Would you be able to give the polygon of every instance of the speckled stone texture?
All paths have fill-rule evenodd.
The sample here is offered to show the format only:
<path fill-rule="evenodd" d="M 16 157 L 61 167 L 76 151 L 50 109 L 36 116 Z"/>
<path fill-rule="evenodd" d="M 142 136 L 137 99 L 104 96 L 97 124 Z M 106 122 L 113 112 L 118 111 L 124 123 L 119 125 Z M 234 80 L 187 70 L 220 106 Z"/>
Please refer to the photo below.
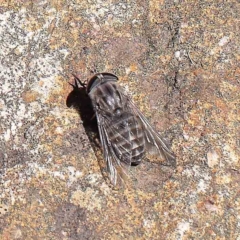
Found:
<path fill-rule="evenodd" d="M 106 0 L 57 0 L 11 1 L 0 0 L 0 235 L 0 239 L 62 239 L 66 240 L 103 239 L 164 239 L 203 239 L 240 240 L 240 46 L 240 1 L 192 1 L 132 0 L 128 1 Z M 111 72 L 119 76 L 119 83 L 166 139 L 170 142 L 177 157 L 177 169 L 167 169 L 158 162 L 144 161 L 141 165 L 131 168 L 126 186 L 118 189 L 110 186 L 104 176 L 104 167 L 99 160 L 99 143 L 93 128 L 83 122 L 84 114 L 72 106 L 82 98 L 68 83 L 74 80 L 72 74 L 76 75 L 83 81 L 92 76 L 94 72 Z"/>

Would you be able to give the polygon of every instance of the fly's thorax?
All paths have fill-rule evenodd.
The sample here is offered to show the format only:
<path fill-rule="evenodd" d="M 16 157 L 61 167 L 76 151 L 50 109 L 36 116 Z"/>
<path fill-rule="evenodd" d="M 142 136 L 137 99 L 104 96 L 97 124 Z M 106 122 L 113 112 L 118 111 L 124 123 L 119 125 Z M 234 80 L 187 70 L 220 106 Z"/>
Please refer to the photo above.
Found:
<path fill-rule="evenodd" d="M 97 108 L 104 112 L 105 112 L 112 115 L 113 116 L 115 115 L 120 116 L 123 108 L 123 103 L 124 103 L 123 99 L 122 94 L 117 85 L 112 81 L 108 81 L 97 86 L 90 91 L 89 95 L 95 108 Z"/>

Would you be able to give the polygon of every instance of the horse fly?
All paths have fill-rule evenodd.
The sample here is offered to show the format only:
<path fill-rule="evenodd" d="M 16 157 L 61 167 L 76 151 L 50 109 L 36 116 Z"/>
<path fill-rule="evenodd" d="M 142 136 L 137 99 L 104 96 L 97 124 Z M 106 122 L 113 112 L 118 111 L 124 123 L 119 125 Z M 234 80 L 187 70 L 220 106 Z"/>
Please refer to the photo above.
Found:
<path fill-rule="evenodd" d="M 160 156 L 171 166 L 176 166 L 176 162 L 175 155 L 167 145 L 163 139 L 140 111 L 118 85 L 117 86 L 118 77 L 110 73 L 98 73 L 93 76 L 86 85 L 76 78 L 85 89 L 91 100 L 96 116 L 100 138 L 103 150 L 104 158 L 106 161 L 109 178 L 112 184 L 116 185 L 118 181 L 124 181 L 123 175 L 125 175 L 127 166 L 138 165 L 144 157 L 147 152 Z"/>

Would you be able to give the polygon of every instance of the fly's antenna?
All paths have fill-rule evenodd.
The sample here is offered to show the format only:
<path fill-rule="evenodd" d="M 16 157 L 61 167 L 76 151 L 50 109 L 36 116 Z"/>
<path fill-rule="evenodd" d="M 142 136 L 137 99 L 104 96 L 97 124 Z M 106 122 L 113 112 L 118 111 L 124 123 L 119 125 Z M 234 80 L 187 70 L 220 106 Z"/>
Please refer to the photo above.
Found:
<path fill-rule="evenodd" d="M 82 82 L 75 74 L 71 74 L 75 77 L 74 78 L 75 83 L 73 84 L 69 82 L 69 83 L 74 89 L 75 90 L 79 89 L 78 84 L 79 84 L 84 88 L 86 88 L 87 82 L 86 84 L 87 80 L 84 82 Z"/>

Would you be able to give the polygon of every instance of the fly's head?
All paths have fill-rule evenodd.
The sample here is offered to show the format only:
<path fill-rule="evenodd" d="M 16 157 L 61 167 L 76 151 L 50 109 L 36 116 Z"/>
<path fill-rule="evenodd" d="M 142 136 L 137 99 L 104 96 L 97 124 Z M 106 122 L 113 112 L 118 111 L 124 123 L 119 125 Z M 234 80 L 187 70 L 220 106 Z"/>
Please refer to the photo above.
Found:
<path fill-rule="evenodd" d="M 118 77 L 116 75 L 109 73 L 98 73 L 94 75 L 89 81 L 86 88 L 87 92 L 88 93 L 89 93 L 95 90 L 99 86 L 105 83 L 110 82 L 116 82 L 118 81 Z"/>

